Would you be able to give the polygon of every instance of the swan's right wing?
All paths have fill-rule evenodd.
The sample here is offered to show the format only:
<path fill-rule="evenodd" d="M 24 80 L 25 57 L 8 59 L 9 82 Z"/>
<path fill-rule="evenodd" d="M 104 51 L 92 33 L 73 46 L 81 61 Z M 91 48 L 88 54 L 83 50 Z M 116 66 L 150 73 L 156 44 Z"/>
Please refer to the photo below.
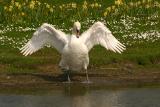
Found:
<path fill-rule="evenodd" d="M 111 51 L 120 53 L 124 51 L 126 49 L 124 45 L 117 40 L 112 34 L 110 30 L 102 23 L 101 22 L 97 22 L 94 24 L 86 31 L 80 36 L 80 40 L 87 46 L 88 50 L 91 50 L 93 46 L 98 45 L 100 45 L 104 47 L 108 50 L 112 50 Z"/>
<path fill-rule="evenodd" d="M 68 42 L 68 38 L 66 34 L 59 30 L 55 29 L 52 25 L 46 23 L 44 24 L 35 31 L 37 32 L 34 32 L 33 36 L 28 42 L 27 44 L 20 49 L 22 54 L 26 56 L 31 54 L 37 51 L 47 44 L 48 44 L 56 48 L 58 51 L 59 52 L 61 53 L 63 48 L 64 48 L 65 44 L 69 43 Z"/>

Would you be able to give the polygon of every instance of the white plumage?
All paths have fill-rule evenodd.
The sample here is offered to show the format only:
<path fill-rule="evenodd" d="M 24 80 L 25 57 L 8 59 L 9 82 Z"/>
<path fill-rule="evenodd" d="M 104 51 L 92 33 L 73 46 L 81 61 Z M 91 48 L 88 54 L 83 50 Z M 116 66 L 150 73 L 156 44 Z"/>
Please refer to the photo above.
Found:
<path fill-rule="evenodd" d="M 97 22 L 94 24 L 86 31 L 79 36 L 79 33 L 81 26 L 79 22 L 75 22 L 73 27 L 72 34 L 73 35 L 67 35 L 61 31 L 54 28 L 55 27 L 51 25 L 46 23 L 39 27 L 33 35 L 33 36 L 25 46 L 21 48 L 21 53 L 26 56 L 31 54 L 37 51 L 47 44 L 51 45 L 52 46 L 57 49 L 57 50 L 62 56 L 62 58 L 59 65 L 60 65 L 61 68 L 68 70 L 79 71 L 83 69 L 86 70 L 87 78 L 88 81 L 87 67 L 89 63 L 89 60 L 88 53 L 92 48 L 94 46 L 99 44 L 100 45 L 104 47 L 108 50 L 112 50 L 111 51 L 120 53 L 124 51 L 122 50 L 125 50 L 125 46 L 118 41 L 112 34 L 110 30 L 102 23 L 101 22 Z"/>

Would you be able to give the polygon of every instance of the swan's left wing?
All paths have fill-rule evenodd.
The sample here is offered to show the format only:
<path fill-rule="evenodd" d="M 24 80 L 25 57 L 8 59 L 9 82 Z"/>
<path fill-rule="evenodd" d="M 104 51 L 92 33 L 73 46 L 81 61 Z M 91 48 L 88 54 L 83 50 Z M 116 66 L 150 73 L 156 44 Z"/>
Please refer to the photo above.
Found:
<path fill-rule="evenodd" d="M 99 44 L 109 50 L 111 50 L 111 51 L 120 53 L 124 51 L 122 50 L 125 50 L 125 46 L 121 43 L 113 36 L 111 32 L 105 25 L 100 22 L 97 22 L 94 24 L 86 31 L 80 36 L 80 40 L 87 46 L 88 50 L 91 50 L 92 47 Z"/>
<path fill-rule="evenodd" d="M 30 55 L 35 52 L 42 48 L 47 44 L 51 45 L 52 46 L 58 50 L 58 52 L 62 53 L 62 51 L 64 47 L 68 42 L 68 38 L 70 38 L 63 32 L 54 28 L 55 27 L 49 24 L 45 23 L 35 31 L 32 37 L 28 42 L 29 43 L 25 43 L 27 44 L 21 48 L 21 53 L 23 53 L 23 55 L 28 56 L 26 55 Z"/>

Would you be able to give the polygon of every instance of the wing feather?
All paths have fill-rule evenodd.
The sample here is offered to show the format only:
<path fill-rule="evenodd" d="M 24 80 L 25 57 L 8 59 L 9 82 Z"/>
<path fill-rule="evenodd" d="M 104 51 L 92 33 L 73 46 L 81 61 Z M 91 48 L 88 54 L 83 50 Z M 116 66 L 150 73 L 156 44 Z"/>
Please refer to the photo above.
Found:
<path fill-rule="evenodd" d="M 35 31 L 31 39 L 20 49 L 22 51 L 20 52 L 24 54 L 22 55 L 28 56 L 26 55 L 31 55 L 33 53 L 37 51 L 43 47 L 47 44 L 48 44 L 54 47 L 61 53 L 63 48 L 64 48 L 65 44 L 69 43 L 68 42 L 68 38 L 66 34 L 59 30 L 55 29 L 52 25 L 46 23 L 44 24 Z"/>
<path fill-rule="evenodd" d="M 112 50 L 111 51 L 120 53 L 124 51 L 126 49 L 125 46 L 121 43 L 113 36 L 111 32 L 105 25 L 100 22 L 97 22 L 94 24 L 86 31 L 81 35 L 80 40 L 85 43 L 89 51 L 90 50 L 91 50 L 93 46 L 100 44 L 100 45 L 104 47 L 108 50 Z"/>

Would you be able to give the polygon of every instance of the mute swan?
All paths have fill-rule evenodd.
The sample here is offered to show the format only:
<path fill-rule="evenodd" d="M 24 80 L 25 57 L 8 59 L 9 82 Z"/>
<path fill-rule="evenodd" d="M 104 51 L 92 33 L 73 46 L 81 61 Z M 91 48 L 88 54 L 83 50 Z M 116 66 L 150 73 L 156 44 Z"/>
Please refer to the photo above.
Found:
<path fill-rule="evenodd" d="M 100 45 L 104 47 L 108 50 L 112 50 L 111 51 L 120 53 L 124 51 L 122 50 L 125 50 L 125 46 L 118 41 L 112 34 L 111 32 L 103 23 L 99 22 L 94 23 L 89 29 L 80 35 L 81 24 L 78 21 L 74 23 L 72 31 L 72 35 L 68 35 L 61 31 L 56 29 L 52 25 L 45 23 L 41 26 L 34 32 L 33 36 L 28 42 L 27 44 L 20 49 L 22 54 L 26 56 L 29 55 L 37 51 L 47 44 L 49 44 L 55 48 L 56 48 L 59 53 L 61 54 L 61 58 L 62 58 L 59 64 L 59 65 L 62 69 L 76 71 L 85 70 L 86 74 L 86 78 L 88 82 L 89 82 L 87 70 L 87 66 L 89 65 L 89 58 L 88 54 L 92 47 L 99 44 Z M 70 81 L 69 74 L 68 72 L 68 81 Z"/>

